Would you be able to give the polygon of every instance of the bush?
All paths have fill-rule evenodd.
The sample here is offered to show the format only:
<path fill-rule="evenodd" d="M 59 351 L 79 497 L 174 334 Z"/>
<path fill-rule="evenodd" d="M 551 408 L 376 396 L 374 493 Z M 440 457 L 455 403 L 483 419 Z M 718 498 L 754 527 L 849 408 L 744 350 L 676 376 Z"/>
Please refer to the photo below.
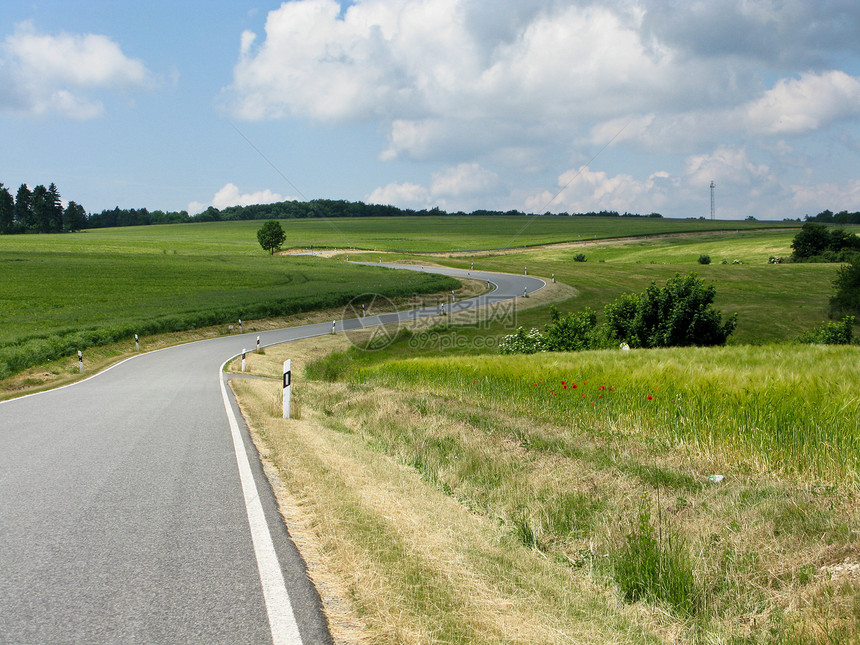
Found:
<path fill-rule="evenodd" d="M 860 251 L 860 237 L 843 229 L 829 229 L 826 225 L 807 221 L 792 241 L 793 252 L 791 258 L 793 262 L 808 262 L 812 261 L 825 262 L 849 262 L 852 256 Z"/>
<path fill-rule="evenodd" d="M 837 292 L 830 298 L 830 316 L 833 318 L 846 315 L 860 316 L 860 254 L 855 254 L 848 265 L 841 266 L 833 283 Z"/>
<path fill-rule="evenodd" d="M 547 351 L 577 351 L 591 349 L 599 345 L 596 313 L 588 307 L 582 312 L 570 313 L 562 317 L 554 305 L 550 309 L 551 321 L 545 328 L 542 338 L 543 348 Z"/>
<path fill-rule="evenodd" d="M 826 321 L 813 331 L 802 334 L 800 338 L 800 342 L 812 344 L 845 345 L 851 344 L 853 339 L 853 327 L 855 320 L 854 316 L 847 316 L 838 322 Z"/>
<path fill-rule="evenodd" d="M 632 347 L 710 346 L 723 345 L 736 327 L 737 314 L 732 314 L 724 324 L 721 313 L 710 307 L 717 293 L 713 286 L 706 286 L 694 273 L 682 278 L 677 273 L 674 278 L 669 279 L 665 287 L 659 288 L 654 281 L 641 296 L 627 294 L 605 307 L 607 334 L 618 342 L 626 342 Z"/>
<path fill-rule="evenodd" d="M 531 354 L 545 350 L 544 345 L 543 336 L 539 330 L 534 328 L 527 332 L 520 326 L 515 334 L 503 337 L 499 344 L 499 350 L 500 354 Z"/>
<path fill-rule="evenodd" d="M 577 262 L 586 262 L 586 257 L 582 252 L 574 256 L 574 261 Z"/>
<path fill-rule="evenodd" d="M 699 264 L 704 265 L 710 264 L 711 262 L 710 256 L 705 254 L 703 254 L 699 256 L 698 261 Z"/>

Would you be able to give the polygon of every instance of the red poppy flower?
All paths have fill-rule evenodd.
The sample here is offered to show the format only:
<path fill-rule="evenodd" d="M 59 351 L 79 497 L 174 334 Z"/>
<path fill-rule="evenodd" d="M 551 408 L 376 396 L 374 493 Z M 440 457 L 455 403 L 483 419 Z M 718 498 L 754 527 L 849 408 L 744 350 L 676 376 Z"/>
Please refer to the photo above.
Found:
<path fill-rule="evenodd" d="M 649 395 L 647 398 L 649 401 L 653 399 L 653 396 Z"/>

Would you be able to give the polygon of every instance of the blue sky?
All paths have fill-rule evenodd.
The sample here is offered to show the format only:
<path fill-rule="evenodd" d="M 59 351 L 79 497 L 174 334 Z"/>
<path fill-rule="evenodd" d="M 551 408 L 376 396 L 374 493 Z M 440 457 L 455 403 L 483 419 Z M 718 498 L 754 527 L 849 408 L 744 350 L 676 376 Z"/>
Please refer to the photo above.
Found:
<path fill-rule="evenodd" d="M 14 192 L 20 184 L 56 183 L 62 195 L 95 212 L 116 206 L 188 211 L 286 199 L 330 198 L 469 211 L 479 208 L 539 212 L 610 210 L 663 214 L 670 217 L 710 216 L 710 182 L 715 181 L 719 219 L 802 217 L 826 209 L 860 211 L 860 6 L 856 1 L 754 0 L 739 1 L 613 0 L 582 2 L 555 0 L 295 0 L 291 2 L 230 1 L 138 3 L 4 0 L 0 14 L 0 180 Z"/>

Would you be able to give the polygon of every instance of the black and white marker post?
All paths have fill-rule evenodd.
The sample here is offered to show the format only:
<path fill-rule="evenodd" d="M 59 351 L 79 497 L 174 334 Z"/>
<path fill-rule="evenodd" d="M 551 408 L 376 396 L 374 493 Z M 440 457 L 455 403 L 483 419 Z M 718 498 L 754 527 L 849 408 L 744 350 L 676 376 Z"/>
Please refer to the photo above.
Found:
<path fill-rule="evenodd" d="M 138 334 L 135 334 L 134 339 L 135 337 L 135 343 L 136 351 L 138 352 L 140 351 L 139 336 Z"/>
<path fill-rule="evenodd" d="M 244 373 L 246 370 L 246 351 L 243 347 L 242 356 L 241 371 Z"/>
<path fill-rule="evenodd" d="M 80 373 L 84 373 L 83 358 L 82 351 L 78 349 L 77 355 L 78 353 L 79 365 L 79 369 Z"/>
<path fill-rule="evenodd" d="M 256 352 L 259 353 L 260 349 L 260 336 L 258 335 L 256 339 Z"/>
<path fill-rule="evenodd" d="M 241 334 L 243 330 L 243 324 L 241 319 L 239 319 L 238 322 L 239 330 Z"/>
<path fill-rule="evenodd" d="M 291 359 L 287 359 L 283 365 L 283 419 L 290 419 L 291 379 Z"/>

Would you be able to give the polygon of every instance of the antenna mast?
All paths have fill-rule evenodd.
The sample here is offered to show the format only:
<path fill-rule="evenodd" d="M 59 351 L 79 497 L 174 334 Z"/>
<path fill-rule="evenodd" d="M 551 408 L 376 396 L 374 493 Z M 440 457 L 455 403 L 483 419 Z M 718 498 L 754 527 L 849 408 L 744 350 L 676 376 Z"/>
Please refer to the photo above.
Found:
<path fill-rule="evenodd" d="M 711 220 L 715 220 L 715 185 L 714 181 L 710 181 L 710 214 Z"/>

